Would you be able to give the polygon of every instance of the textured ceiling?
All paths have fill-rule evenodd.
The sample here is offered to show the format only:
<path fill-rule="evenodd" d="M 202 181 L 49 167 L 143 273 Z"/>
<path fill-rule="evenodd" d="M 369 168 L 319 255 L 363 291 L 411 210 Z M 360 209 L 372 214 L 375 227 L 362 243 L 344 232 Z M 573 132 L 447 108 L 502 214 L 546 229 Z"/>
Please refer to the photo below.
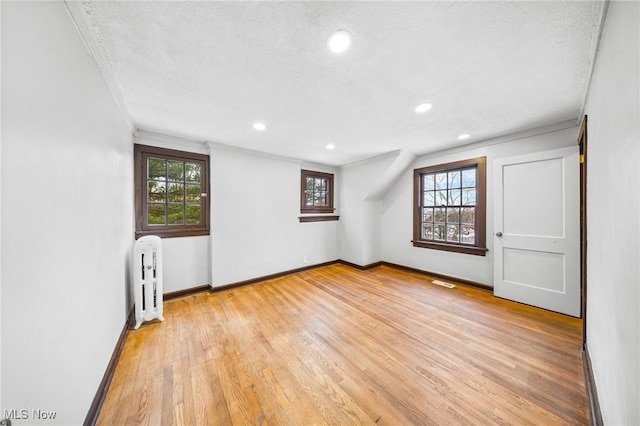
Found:
<path fill-rule="evenodd" d="M 578 118 L 584 101 L 604 3 L 581 1 L 529 2 L 511 1 L 489 2 L 240 2 L 146 2 L 84 1 L 79 17 L 103 54 L 109 73 L 120 91 L 137 128 L 199 140 L 207 140 L 335 166 L 402 148 L 420 154 L 507 133 Z M 353 34 L 353 47 L 339 55 L 326 50 L 326 38 L 340 28 Z M 432 111 L 416 115 L 413 108 L 423 102 L 433 103 Z M 251 127 L 256 120 L 266 123 L 267 130 L 259 133 Z M 465 132 L 472 137 L 463 142 L 456 137 Z M 330 143 L 337 147 L 332 151 L 324 149 Z"/>

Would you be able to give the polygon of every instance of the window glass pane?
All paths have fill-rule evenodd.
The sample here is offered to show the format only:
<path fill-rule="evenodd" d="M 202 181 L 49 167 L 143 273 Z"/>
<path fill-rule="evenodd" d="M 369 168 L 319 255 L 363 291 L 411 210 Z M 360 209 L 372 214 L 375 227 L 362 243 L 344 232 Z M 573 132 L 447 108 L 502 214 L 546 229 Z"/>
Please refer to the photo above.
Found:
<path fill-rule="evenodd" d="M 474 189 L 463 189 L 462 192 L 462 204 L 465 205 L 475 205 L 476 199 L 476 190 Z"/>
<path fill-rule="evenodd" d="M 325 192 L 316 192 L 314 195 L 314 205 L 317 206 L 326 206 L 328 205 L 327 200 L 327 193 Z"/>
<path fill-rule="evenodd" d="M 460 172 L 461 171 L 457 170 L 448 173 L 448 188 L 459 188 L 460 186 Z"/>
<path fill-rule="evenodd" d="M 446 189 L 447 187 L 447 174 L 446 172 L 444 173 L 439 173 L 435 175 L 435 181 L 436 189 Z"/>
<path fill-rule="evenodd" d="M 434 192 L 432 191 L 428 191 L 424 193 L 423 202 L 423 206 L 434 206 Z"/>
<path fill-rule="evenodd" d="M 423 176 L 423 190 L 433 190 L 434 188 L 434 175 L 432 174 L 426 174 L 424 175 Z"/>
<path fill-rule="evenodd" d="M 165 210 L 166 204 L 148 204 L 148 225 L 165 225 Z"/>
<path fill-rule="evenodd" d="M 453 190 L 449 190 L 448 193 L 448 205 L 460 205 L 461 192 L 460 189 L 455 189 Z"/>
<path fill-rule="evenodd" d="M 198 205 L 187 205 L 186 208 L 186 223 L 189 224 L 199 224 L 200 222 L 200 211 L 201 207 Z"/>
<path fill-rule="evenodd" d="M 462 187 L 475 187 L 476 185 L 476 168 L 471 168 L 473 169 L 466 169 L 462 171 Z"/>
<path fill-rule="evenodd" d="M 436 195 L 435 204 L 437 206 L 446 206 L 447 204 L 447 192 L 446 190 L 442 190 L 440 191 L 436 191 Z"/>
<path fill-rule="evenodd" d="M 173 183 L 169 183 L 168 197 L 168 201 L 171 202 L 184 202 L 184 186 L 183 184 Z"/>
<path fill-rule="evenodd" d="M 148 184 L 148 198 L 147 196 L 149 202 L 165 202 L 165 182 L 149 181 Z"/>
<path fill-rule="evenodd" d="M 168 204 L 168 224 L 184 224 L 184 204 Z"/>
<path fill-rule="evenodd" d="M 147 169 L 148 175 L 148 179 L 161 180 L 166 180 L 166 160 L 157 159 L 153 158 L 148 158 Z"/>
<path fill-rule="evenodd" d="M 446 236 L 447 241 L 452 242 L 456 242 L 456 243 L 460 241 L 459 230 L 459 225 L 447 225 L 447 238 Z"/>
<path fill-rule="evenodd" d="M 433 208 L 423 208 L 423 214 L 422 221 L 426 223 L 430 223 L 433 222 L 433 216 L 434 216 L 433 212 Z"/>
<path fill-rule="evenodd" d="M 308 206 L 313 206 L 314 202 L 313 193 L 312 191 L 305 191 L 305 198 L 306 196 L 305 205 Z"/>
<path fill-rule="evenodd" d="M 434 211 L 434 221 L 444 223 L 446 220 L 446 208 L 435 208 Z"/>
<path fill-rule="evenodd" d="M 182 162 L 168 161 L 168 179 L 172 181 L 184 181 L 184 163 Z"/>
<path fill-rule="evenodd" d="M 185 180 L 188 182 L 196 182 L 201 183 L 201 166 L 198 164 L 189 163 L 185 163 Z"/>
<path fill-rule="evenodd" d="M 308 177 L 306 177 L 306 190 L 309 191 L 313 191 L 314 187 L 314 178 Z"/>
<path fill-rule="evenodd" d="M 475 244 L 475 231 L 474 233 L 475 228 L 472 226 L 462 226 L 461 241 L 463 243 Z"/>
<path fill-rule="evenodd" d="M 315 191 L 318 192 L 325 192 L 327 187 L 327 180 L 325 179 L 319 178 L 315 178 Z"/>
<path fill-rule="evenodd" d="M 446 232 L 445 233 L 446 228 L 446 224 L 435 224 L 434 227 L 434 240 L 444 241 Z"/>
<path fill-rule="evenodd" d="M 433 224 L 429 223 L 430 224 L 423 224 L 422 227 L 422 239 L 431 240 L 433 239 Z"/>
<path fill-rule="evenodd" d="M 447 208 L 447 223 L 452 224 L 458 224 L 460 221 L 460 208 L 455 207 L 453 208 Z"/>
<path fill-rule="evenodd" d="M 188 184 L 190 185 L 186 185 L 186 202 L 191 203 L 196 203 L 200 202 L 200 199 L 201 189 L 199 184 Z"/>
<path fill-rule="evenodd" d="M 476 208 L 472 207 L 461 208 L 461 223 L 465 224 L 469 224 L 471 225 L 475 224 L 475 209 Z"/>

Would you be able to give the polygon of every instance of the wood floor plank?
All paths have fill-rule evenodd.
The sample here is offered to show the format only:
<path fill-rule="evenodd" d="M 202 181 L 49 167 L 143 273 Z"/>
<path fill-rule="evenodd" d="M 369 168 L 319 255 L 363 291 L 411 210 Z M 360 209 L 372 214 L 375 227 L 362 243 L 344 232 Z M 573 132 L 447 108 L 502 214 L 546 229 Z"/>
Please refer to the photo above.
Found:
<path fill-rule="evenodd" d="M 485 425 L 558 424 L 576 425 L 589 423 L 581 356 L 582 322 L 577 319 L 497 298 L 488 291 L 462 286 L 449 289 L 434 285 L 428 277 L 384 266 L 364 271 L 336 264 L 218 293 L 204 293 L 164 302 L 165 321 L 146 324 L 130 332 L 98 420 L 99 425 L 149 424 L 178 425 L 258 425 L 357 424 Z"/>

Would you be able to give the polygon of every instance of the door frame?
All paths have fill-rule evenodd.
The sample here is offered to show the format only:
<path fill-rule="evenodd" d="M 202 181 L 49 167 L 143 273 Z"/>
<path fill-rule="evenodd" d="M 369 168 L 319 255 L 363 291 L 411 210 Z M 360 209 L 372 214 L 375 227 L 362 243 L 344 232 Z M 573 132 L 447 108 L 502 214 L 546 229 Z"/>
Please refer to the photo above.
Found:
<path fill-rule="evenodd" d="M 587 124 L 588 118 L 585 114 L 581 124 L 577 142 L 579 146 L 580 164 L 580 205 L 579 209 L 580 213 L 580 283 L 582 300 L 581 305 L 581 315 L 583 322 L 583 334 L 582 341 L 583 349 L 586 349 L 587 339 Z"/>

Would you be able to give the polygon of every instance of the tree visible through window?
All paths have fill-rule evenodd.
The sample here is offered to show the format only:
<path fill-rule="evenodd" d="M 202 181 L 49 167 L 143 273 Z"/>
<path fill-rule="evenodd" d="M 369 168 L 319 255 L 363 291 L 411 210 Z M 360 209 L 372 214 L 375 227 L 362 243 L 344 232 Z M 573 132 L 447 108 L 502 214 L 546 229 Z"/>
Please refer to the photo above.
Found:
<path fill-rule="evenodd" d="M 136 237 L 152 234 L 167 237 L 209 234 L 208 204 L 208 156 L 204 155 L 140 145 L 135 145 L 136 177 Z"/>
<path fill-rule="evenodd" d="M 485 198 L 486 162 L 485 157 L 472 159 L 414 170 L 414 246 L 483 255 L 486 251 L 485 236 Z"/>

